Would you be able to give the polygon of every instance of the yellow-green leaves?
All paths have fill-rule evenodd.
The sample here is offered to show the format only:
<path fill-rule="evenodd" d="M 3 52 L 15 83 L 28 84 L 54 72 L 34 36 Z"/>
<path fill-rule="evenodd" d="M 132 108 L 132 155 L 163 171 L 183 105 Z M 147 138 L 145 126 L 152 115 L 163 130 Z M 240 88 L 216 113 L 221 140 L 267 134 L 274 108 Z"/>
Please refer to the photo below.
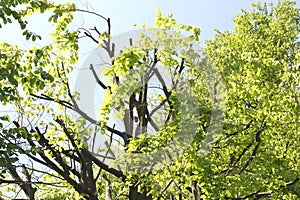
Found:
<path fill-rule="evenodd" d="M 206 51 L 211 61 L 217 68 L 227 86 L 227 115 L 225 119 L 225 140 L 220 142 L 226 145 L 212 153 L 212 157 L 220 155 L 229 161 L 216 162 L 220 169 L 226 171 L 224 177 L 231 175 L 230 185 L 225 186 L 224 195 L 233 197 L 239 194 L 244 197 L 250 191 L 266 190 L 272 191 L 272 195 L 283 195 L 278 188 L 284 187 L 285 183 L 296 178 L 295 169 L 299 168 L 298 164 L 288 166 L 287 163 L 299 163 L 299 154 L 294 151 L 299 146 L 289 141 L 300 141 L 298 116 L 299 112 L 299 105 L 298 96 L 295 92 L 299 81 L 299 69 L 295 70 L 294 66 L 300 61 L 296 59 L 299 51 L 299 35 L 300 31 L 299 18 L 299 9 L 294 6 L 294 2 L 288 1 L 283 1 L 275 5 L 257 3 L 251 12 L 244 11 L 234 19 L 236 26 L 232 32 L 217 33 L 214 40 L 208 41 Z M 284 194 L 293 195 L 293 191 L 285 190 Z M 252 188 L 242 187 L 251 184 Z M 234 184 L 240 185 L 234 189 Z M 220 171 L 220 178 L 224 175 Z M 260 127 L 264 130 L 259 133 Z M 288 150 L 294 153 L 287 154 Z M 244 166 L 246 170 L 241 170 Z M 231 148 L 235 149 L 232 153 Z"/>
<path fill-rule="evenodd" d="M 169 14 L 165 17 L 163 16 L 161 11 L 159 10 L 161 9 L 157 9 L 156 16 L 155 28 L 169 29 L 167 30 L 169 30 L 177 26 L 178 22 L 174 19 L 172 14 Z"/>
<path fill-rule="evenodd" d="M 194 33 L 190 35 L 191 39 L 195 42 L 199 40 L 200 32 L 200 28 L 186 25 L 178 23 L 175 19 L 174 19 L 172 14 L 168 14 L 165 16 L 164 17 L 160 9 L 157 9 L 156 14 L 156 19 L 155 23 L 154 28 L 163 29 L 175 32 L 172 34 L 175 34 L 176 32 L 185 31 L 189 33 L 190 32 Z"/>
<path fill-rule="evenodd" d="M 106 70 L 107 75 L 108 74 L 115 73 L 116 76 L 124 76 L 129 72 L 130 68 L 132 68 L 135 66 L 141 65 L 142 60 L 141 60 L 143 56 L 142 57 L 142 53 L 137 50 L 131 49 L 127 50 L 125 50 L 122 54 L 115 59 L 114 64 L 113 66 Z"/>

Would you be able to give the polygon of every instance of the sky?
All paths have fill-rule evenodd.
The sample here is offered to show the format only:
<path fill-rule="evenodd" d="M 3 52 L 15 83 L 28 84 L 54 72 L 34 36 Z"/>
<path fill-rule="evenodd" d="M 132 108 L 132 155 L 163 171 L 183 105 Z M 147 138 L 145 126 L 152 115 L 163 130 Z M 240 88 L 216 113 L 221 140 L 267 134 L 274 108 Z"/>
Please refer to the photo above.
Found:
<path fill-rule="evenodd" d="M 155 13 L 157 8 L 160 8 L 164 14 L 171 13 L 174 15 L 175 19 L 184 24 L 196 26 L 202 29 L 202 40 L 211 39 L 214 33 L 214 29 L 218 29 L 222 31 L 227 30 L 232 30 L 234 27 L 232 20 L 241 9 L 250 10 L 250 3 L 256 0 L 185 0 L 187 1 L 179 0 L 112 0 L 90 0 L 88 5 L 84 0 L 79 1 L 75 1 L 82 3 L 77 3 L 79 7 L 87 5 L 92 8 L 97 12 L 107 17 L 110 17 L 112 22 L 112 28 L 113 34 L 118 34 L 127 31 L 132 30 L 132 24 L 141 24 L 145 23 L 151 26 L 154 22 Z M 276 3 L 277 0 L 264 0 L 267 2 L 271 2 Z"/>
<path fill-rule="evenodd" d="M 118 34 L 132 29 L 132 24 L 141 24 L 145 23 L 151 26 L 154 22 L 156 10 L 159 7 L 164 14 L 172 13 L 177 20 L 181 23 L 200 27 L 202 31 L 203 39 L 208 39 L 212 37 L 215 28 L 217 28 L 221 30 L 232 29 L 234 24 L 231 21 L 234 17 L 242 8 L 249 9 L 250 0 L 208 0 L 189 0 L 185 1 L 173 0 L 128 0 L 124 1 L 118 0 L 101 0 L 96 2 L 91 0 L 90 6 L 100 13 L 111 18 L 113 28 L 112 29 L 113 33 Z"/>
<path fill-rule="evenodd" d="M 250 3 L 256 0 L 175 0 L 90 0 L 52 0 L 57 3 L 70 2 L 75 3 L 78 8 L 93 11 L 111 19 L 112 29 L 113 36 L 135 29 L 132 24 L 146 24 L 153 27 L 157 8 L 160 8 L 163 14 L 172 13 L 175 19 L 179 22 L 188 25 L 199 27 L 201 31 L 200 41 L 203 45 L 204 40 L 212 39 L 214 34 L 215 29 L 222 31 L 235 29 L 232 20 L 242 9 L 250 10 Z M 4 41 L 28 47 L 32 45 L 38 45 L 46 44 L 40 41 L 32 42 L 26 41 L 17 23 L 3 26 L 0 30 L 0 42 Z M 44 41 L 50 41 L 49 33 L 53 29 L 47 20 L 51 15 L 43 14 L 34 15 L 29 20 L 28 28 L 34 32 L 43 36 Z M 89 14 L 77 13 L 73 24 L 75 28 L 81 27 L 90 28 L 97 26 L 100 31 L 106 28 L 104 21 L 99 18 Z M 87 53 L 92 49 L 84 42 L 81 49 L 83 54 Z M 274 3 L 278 0 L 261 0 Z"/>
<path fill-rule="evenodd" d="M 218 29 L 222 31 L 227 30 L 232 30 L 234 27 L 232 20 L 241 9 L 250 10 L 250 3 L 256 0 L 185 0 L 187 1 L 179 0 L 113 0 L 54 0 L 54 2 L 71 2 L 76 3 L 79 8 L 91 10 L 96 12 L 106 17 L 110 17 L 112 24 L 112 34 L 116 35 L 133 29 L 133 24 L 146 24 L 150 26 L 154 24 L 156 9 L 159 7 L 164 14 L 171 13 L 174 15 L 175 19 L 184 24 L 196 26 L 202 29 L 201 40 L 213 39 L 214 29 Z M 22 37 L 16 24 L 12 25 L 6 26 L 0 30 L 0 41 L 10 41 L 8 42 L 24 41 L 24 37 Z M 44 13 L 42 17 L 38 16 L 30 20 L 29 27 L 41 34 L 51 28 L 47 22 L 46 18 Z M 99 18 L 95 18 L 95 16 L 88 16 L 85 14 L 80 17 L 76 18 L 75 24 L 79 25 L 103 25 Z M 264 0 L 268 2 L 276 2 L 276 0 Z"/>
<path fill-rule="evenodd" d="M 215 29 L 225 30 L 233 28 L 233 24 L 231 21 L 238 12 L 243 8 L 249 9 L 250 0 L 245 0 L 241 1 L 235 0 L 225 0 L 227 1 L 219 0 L 190 0 L 186 1 L 174 0 L 173 1 L 167 0 L 129 0 L 125 1 L 115 0 L 110 1 L 104 0 L 100 0 L 98 5 L 95 3 L 90 6 L 98 8 L 100 12 L 111 18 L 113 26 L 113 33 L 120 33 L 132 29 L 132 24 L 142 24 L 144 23 L 151 26 L 154 22 L 156 10 L 159 7 L 164 14 L 172 13 L 175 19 L 184 24 L 196 26 L 201 28 L 203 40 L 212 38 Z"/>

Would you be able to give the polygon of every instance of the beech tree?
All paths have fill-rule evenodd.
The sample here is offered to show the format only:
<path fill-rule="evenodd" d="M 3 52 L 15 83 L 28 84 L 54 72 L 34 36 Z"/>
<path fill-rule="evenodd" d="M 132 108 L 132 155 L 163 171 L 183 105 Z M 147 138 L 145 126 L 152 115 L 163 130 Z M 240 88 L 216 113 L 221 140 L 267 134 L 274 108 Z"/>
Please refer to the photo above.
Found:
<path fill-rule="evenodd" d="M 285 0 L 276 4 L 254 3 L 251 12 L 242 11 L 234 20 L 236 27 L 233 31 L 217 32 L 214 38 L 206 42 L 206 47 L 199 48 L 200 29 L 177 22 L 170 13 L 164 17 L 158 9 L 154 27 L 143 27 L 138 40 L 128 37 L 128 46 L 119 50 L 113 42 L 110 19 L 98 13 L 81 9 L 70 3 L 58 4 L 44 0 L 32 1 L 0 1 L 1 28 L 5 32 L 5 23 L 18 23 L 25 38 L 38 44 L 46 37 L 28 29 L 28 17 L 34 13 L 51 13 L 48 21 L 53 27 L 50 43 L 26 48 L 4 42 L 0 44 L 0 97 L 1 101 L 0 130 L 0 192 L 1 198 L 56 199 L 128 199 L 132 200 L 149 199 L 255 199 L 263 198 L 278 199 L 296 199 L 300 197 L 299 170 L 299 144 L 300 140 L 299 127 L 300 60 L 299 45 L 300 22 L 299 9 L 294 1 Z M 89 73 L 101 91 L 101 99 L 97 117 L 90 116 L 81 105 L 82 96 L 70 83 L 71 73 L 78 68 L 78 53 L 81 39 L 87 41 L 107 57 L 109 61 L 97 60 L 88 60 Z M 94 16 L 96 20 L 104 22 L 105 26 L 72 28 L 73 19 L 78 12 Z M 102 140 L 104 145 L 99 145 L 98 140 Z M 11 111 L 4 114 L 4 108 Z"/>

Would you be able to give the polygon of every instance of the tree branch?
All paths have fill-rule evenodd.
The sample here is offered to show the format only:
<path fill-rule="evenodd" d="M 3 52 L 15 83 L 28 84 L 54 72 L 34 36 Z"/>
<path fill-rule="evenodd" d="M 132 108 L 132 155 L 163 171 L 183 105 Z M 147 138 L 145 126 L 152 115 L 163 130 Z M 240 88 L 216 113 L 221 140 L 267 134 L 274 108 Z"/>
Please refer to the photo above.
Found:
<path fill-rule="evenodd" d="M 116 177 L 121 178 L 124 180 L 125 180 L 126 176 L 120 171 L 117 170 L 113 168 L 108 168 L 110 167 L 102 162 L 97 158 L 90 152 L 86 149 L 84 149 L 82 150 L 86 153 L 85 155 L 89 157 L 90 157 L 91 160 L 102 169 L 106 171 L 111 174 L 115 175 Z"/>
<path fill-rule="evenodd" d="M 251 162 L 254 158 L 256 154 L 261 141 L 260 136 L 261 132 L 265 129 L 263 128 L 259 128 L 256 133 L 255 139 L 257 143 L 254 148 L 250 157 L 246 163 L 239 172 L 240 175 L 248 166 L 249 166 Z"/>
<path fill-rule="evenodd" d="M 104 90 L 108 88 L 109 88 L 111 94 L 112 94 L 111 87 L 109 86 L 107 86 L 101 81 L 96 73 L 94 68 L 92 64 L 90 64 L 90 70 L 91 70 L 93 74 L 95 79 L 96 79 L 96 81 Z"/>

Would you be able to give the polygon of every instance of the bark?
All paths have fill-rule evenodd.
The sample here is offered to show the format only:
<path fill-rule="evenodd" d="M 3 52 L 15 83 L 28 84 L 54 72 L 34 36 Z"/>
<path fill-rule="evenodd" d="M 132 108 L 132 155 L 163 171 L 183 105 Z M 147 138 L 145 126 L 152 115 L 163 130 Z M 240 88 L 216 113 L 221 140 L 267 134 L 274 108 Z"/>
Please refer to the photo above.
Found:
<path fill-rule="evenodd" d="M 7 168 L 12 177 L 14 178 L 16 182 L 22 189 L 25 193 L 29 200 L 34 200 L 35 198 L 35 196 L 36 188 L 33 187 L 31 183 L 31 178 L 28 174 L 27 176 L 28 171 L 25 169 L 26 171 L 25 176 L 26 174 L 27 181 L 23 181 L 21 177 L 19 175 L 16 169 L 16 168 L 11 162 L 8 155 L 4 153 L 5 159 L 8 165 Z"/>
<path fill-rule="evenodd" d="M 140 193 L 138 191 L 138 187 L 134 186 L 130 186 L 129 189 L 129 200 L 152 200 L 152 197 L 151 196 L 147 196 L 147 193 L 146 192 Z"/>

